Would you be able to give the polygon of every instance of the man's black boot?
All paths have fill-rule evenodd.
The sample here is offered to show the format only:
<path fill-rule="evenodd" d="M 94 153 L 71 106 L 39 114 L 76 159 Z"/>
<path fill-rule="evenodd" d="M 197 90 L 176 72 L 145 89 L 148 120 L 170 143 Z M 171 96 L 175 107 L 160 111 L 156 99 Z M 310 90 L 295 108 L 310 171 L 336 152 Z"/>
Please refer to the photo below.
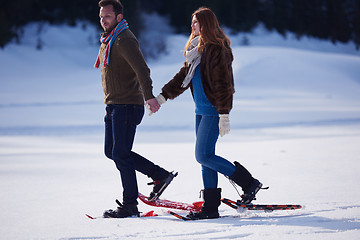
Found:
<path fill-rule="evenodd" d="M 106 218 L 118 218 L 135 217 L 139 217 L 140 215 L 140 214 L 137 207 L 137 202 L 131 204 L 123 203 L 123 204 L 116 200 L 116 203 L 120 206 L 115 210 L 111 210 L 111 209 L 104 212 L 103 216 Z"/>

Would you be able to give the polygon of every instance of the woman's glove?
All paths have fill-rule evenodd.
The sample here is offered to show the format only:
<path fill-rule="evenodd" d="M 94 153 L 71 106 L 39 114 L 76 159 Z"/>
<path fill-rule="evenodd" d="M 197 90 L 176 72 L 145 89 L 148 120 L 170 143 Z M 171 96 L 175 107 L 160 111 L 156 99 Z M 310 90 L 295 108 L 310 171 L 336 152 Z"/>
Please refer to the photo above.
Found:
<path fill-rule="evenodd" d="M 219 132 L 221 137 L 222 137 L 226 134 L 230 132 L 230 125 L 229 114 L 220 114 L 219 117 L 220 117 L 219 124 Z"/>
<path fill-rule="evenodd" d="M 164 104 L 166 101 L 165 97 L 161 94 L 159 94 L 156 98 L 156 99 L 160 105 Z"/>

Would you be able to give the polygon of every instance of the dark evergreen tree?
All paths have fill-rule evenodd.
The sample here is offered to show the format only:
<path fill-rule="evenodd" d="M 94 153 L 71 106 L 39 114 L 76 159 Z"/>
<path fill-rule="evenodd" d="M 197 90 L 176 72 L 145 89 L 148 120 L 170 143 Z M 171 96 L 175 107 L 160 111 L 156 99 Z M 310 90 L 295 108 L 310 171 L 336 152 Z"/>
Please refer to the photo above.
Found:
<path fill-rule="evenodd" d="M 311 36 L 323 39 L 329 39 L 335 43 L 353 41 L 360 47 L 360 0 L 220 0 L 185 0 L 179 1 L 157 0 L 150 1 L 146 0 L 121 0 L 125 8 L 125 16 L 134 32 L 138 35 L 142 21 L 139 17 L 141 11 L 152 12 L 156 11 L 160 14 L 169 18 L 171 24 L 177 32 L 190 33 L 191 16 L 192 12 L 201 6 L 210 7 L 216 14 L 220 23 L 235 31 L 250 31 L 259 23 L 263 23 L 268 29 L 277 31 L 285 36 L 287 32 L 294 32 L 298 37 L 305 36 Z M 98 0 L 10 0 L 0 0 L 0 47 L 4 46 L 12 39 L 17 37 L 22 27 L 31 22 L 48 22 L 52 24 L 59 24 L 64 23 L 73 25 L 79 20 L 85 20 L 99 27 L 98 10 Z"/>
<path fill-rule="evenodd" d="M 330 32 L 329 33 L 331 41 L 334 43 L 337 41 L 346 42 L 350 39 L 351 35 L 350 25 L 344 10 L 343 3 L 343 1 L 337 0 L 328 0 L 327 5 L 327 17 L 328 23 L 330 27 Z"/>
<path fill-rule="evenodd" d="M 267 29 L 271 30 L 276 29 L 280 34 L 285 35 L 288 27 L 289 19 L 289 18 L 291 14 L 289 11 L 290 10 L 292 5 L 290 1 L 286 0 L 264 0 L 263 3 L 263 8 L 261 8 L 260 18 L 261 22 L 263 22 Z"/>

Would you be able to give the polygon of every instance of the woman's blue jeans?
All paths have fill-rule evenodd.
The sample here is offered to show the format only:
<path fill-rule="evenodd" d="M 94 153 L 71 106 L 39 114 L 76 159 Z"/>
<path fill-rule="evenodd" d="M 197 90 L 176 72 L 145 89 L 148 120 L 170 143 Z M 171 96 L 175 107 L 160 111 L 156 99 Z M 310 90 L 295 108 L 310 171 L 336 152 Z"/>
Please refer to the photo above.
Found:
<path fill-rule="evenodd" d="M 161 168 L 145 158 L 134 152 L 132 150 L 137 125 L 141 123 L 144 113 L 144 106 L 140 105 L 126 104 L 122 105 L 107 105 L 106 109 L 105 124 L 105 155 L 114 161 L 120 173 L 123 189 L 123 203 L 135 203 L 138 196 L 138 188 L 135 170 L 140 172 L 155 180 L 161 179 L 169 173 L 162 168 Z"/>
<path fill-rule="evenodd" d="M 215 155 L 215 149 L 216 143 L 218 139 L 219 133 L 219 116 L 214 116 L 196 115 L 196 135 L 195 156 L 197 161 L 201 164 L 202 168 L 202 172 L 203 184 L 205 189 L 212 188 L 217 188 L 218 180 L 218 172 L 226 176 L 230 176 L 234 174 L 236 167 L 232 163 L 225 159 L 219 156 Z"/>

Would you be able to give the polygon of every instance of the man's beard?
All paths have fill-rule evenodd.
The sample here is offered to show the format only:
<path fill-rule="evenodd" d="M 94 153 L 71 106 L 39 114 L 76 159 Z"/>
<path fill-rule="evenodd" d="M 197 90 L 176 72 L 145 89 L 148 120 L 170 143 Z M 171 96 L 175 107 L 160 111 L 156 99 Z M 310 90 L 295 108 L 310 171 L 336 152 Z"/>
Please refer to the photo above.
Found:
<path fill-rule="evenodd" d="M 117 26 L 117 23 L 116 23 L 110 27 L 109 30 L 106 31 L 109 33 Z"/>
<path fill-rule="evenodd" d="M 110 26 L 106 29 L 103 30 L 107 33 L 110 33 L 115 27 L 116 29 L 116 27 L 118 24 L 118 22 L 116 21 L 114 22 L 110 25 L 108 25 Z"/>

